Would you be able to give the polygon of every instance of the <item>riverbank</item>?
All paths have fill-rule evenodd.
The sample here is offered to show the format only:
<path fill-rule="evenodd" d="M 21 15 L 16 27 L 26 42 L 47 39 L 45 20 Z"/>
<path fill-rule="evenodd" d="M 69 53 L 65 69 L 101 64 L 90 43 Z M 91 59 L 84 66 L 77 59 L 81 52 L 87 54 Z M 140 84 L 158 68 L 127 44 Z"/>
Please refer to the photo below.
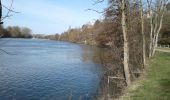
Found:
<path fill-rule="evenodd" d="M 148 65 L 146 69 L 145 74 L 132 84 L 127 90 L 125 95 L 120 98 L 120 100 L 170 100 L 170 76 L 169 78 L 170 72 L 170 53 L 161 52 L 157 52 L 153 59 L 150 60 L 150 64 Z"/>

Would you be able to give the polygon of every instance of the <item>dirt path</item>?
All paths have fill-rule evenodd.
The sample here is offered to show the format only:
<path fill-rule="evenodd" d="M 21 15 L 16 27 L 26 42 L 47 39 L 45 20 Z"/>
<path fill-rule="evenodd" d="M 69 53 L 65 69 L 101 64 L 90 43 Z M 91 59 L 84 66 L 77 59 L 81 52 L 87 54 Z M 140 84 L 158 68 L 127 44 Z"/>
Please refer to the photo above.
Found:
<path fill-rule="evenodd" d="M 158 48 L 157 47 L 156 51 L 165 52 L 169 52 L 170 54 L 170 49 Z"/>

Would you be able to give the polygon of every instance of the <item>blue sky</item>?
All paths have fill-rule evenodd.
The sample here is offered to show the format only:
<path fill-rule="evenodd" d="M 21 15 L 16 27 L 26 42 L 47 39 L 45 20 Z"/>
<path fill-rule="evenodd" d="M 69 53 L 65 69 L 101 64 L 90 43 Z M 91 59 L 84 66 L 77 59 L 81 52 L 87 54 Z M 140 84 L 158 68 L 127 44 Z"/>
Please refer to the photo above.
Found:
<path fill-rule="evenodd" d="M 101 19 L 102 18 L 102 14 L 99 14 L 95 12 L 91 11 L 87 11 L 88 8 L 95 9 L 101 11 L 106 7 L 107 3 L 105 2 L 101 4 L 95 5 L 93 5 L 94 1 L 93 3 L 94 0 L 14 0 L 13 9 L 16 11 L 21 12 L 17 14 L 14 13 L 12 14 L 13 16 L 4 20 L 4 26 L 16 26 L 27 27 L 31 29 L 32 29 L 34 34 L 51 34 L 60 33 L 68 29 L 69 26 L 75 27 L 79 27 L 84 24 L 90 21 L 93 21 L 97 19 Z M 2 0 L 2 4 L 8 7 L 10 6 L 11 0 Z M 3 14 L 5 15 L 6 13 L 5 8 Z"/>

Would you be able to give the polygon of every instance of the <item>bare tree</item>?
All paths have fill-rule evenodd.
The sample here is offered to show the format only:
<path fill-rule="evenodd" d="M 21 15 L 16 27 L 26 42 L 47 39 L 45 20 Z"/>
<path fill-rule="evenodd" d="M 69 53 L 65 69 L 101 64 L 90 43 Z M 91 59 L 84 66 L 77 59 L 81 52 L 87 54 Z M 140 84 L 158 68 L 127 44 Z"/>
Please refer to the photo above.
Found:
<path fill-rule="evenodd" d="M 2 20 L 1 22 L 2 18 L 2 7 L 1 0 L 0 1 L 0 24 L 3 24 Z"/>
<path fill-rule="evenodd" d="M 114 4 L 111 6 L 116 6 L 121 9 L 121 24 L 123 36 L 123 42 L 124 40 L 123 45 L 123 54 L 124 56 L 123 61 L 123 65 L 125 77 L 126 82 L 127 86 L 130 85 L 131 81 L 130 76 L 129 61 L 129 49 L 128 38 L 127 23 L 127 19 L 126 17 L 128 16 L 126 16 L 128 8 L 128 0 L 109 0 L 110 3 Z M 105 0 L 96 0 L 95 4 L 103 2 Z M 110 10 L 111 9 L 105 9 L 104 13 L 105 12 L 106 12 Z M 99 13 L 103 13 L 103 11 L 101 12 L 94 10 L 92 10 L 97 12 Z M 112 7 L 110 8 L 114 10 L 114 7 Z M 115 4 L 112 3 L 117 3 Z"/>
<path fill-rule="evenodd" d="M 154 2 L 151 0 L 147 0 L 147 2 L 149 11 L 150 27 L 151 27 L 150 31 L 151 29 L 150 34 L 150 40 L 149 53 L 149 57 L 151 57 L 155 54 L 155 50 L 157 46 L 158 39 L 160 31 L 162 27 L 162 25 L 164 14 L 166 7 L 166 3 L 167 5 L 168 0 L 155 0 L 155 2 Z"/>
<path fill-rule="evenodd" d="M 9 8 L 3 5 L 1 1 L 1 0 L 0 1 L 0 25 L 4 24 L 3 23 L 3 20 L 8 17 L 13 16 L 9 14 L 11 13 L 9 12 L 17 13 L 19 13 L 14 11 L 12 9 L 13 4 L 13 0 L 12 0 L 11 4 Z M 3 6 L 6 10 L 7 8 L 7 12 L 5 16 L 2 15 L 2 12 L 3 8 L 2 10 Z M 6 53 L 7 54 L 11 54 L 2 49 L 0 49 L 0 51 Z M 2 37 L 1 35 L 0 38 Z"/>
<path fill-rule="evenodd" d="M 142 47 L 143 51 L 142 49 L 143 53 L 143 66 L 145 66 L 146 62 L 146 44 L 144 30 L 144 19 L 143 15 L 144 17 L 143 12 L 143 0 L 140 0 L 140 9 L 141 23 L 141 30 L 143 43 L 142 46 L 143 44 L 143 49 Z"/>
<path fill-rule="evenodd" d="M 0 24 L 3 24 L 3 20 L 7 18 L 12 16 L 11 12 L 12 13 L 20 13 L 15 11 L 14 11 L 12 7 L 13 7 L 13 4 L 14 0 L 11 0 L 10 6 L 8 7 L 2 4 L 1 1 L 1 0 L 0 1 Z M 3 8 L 7 10 L 7 12 L 3 17 L 2 10 L 3 12 Z"/>
<path fill-rule="evenodd" d="M 121 3 L 121 12 L 122 10 L 121 14 L 122 14 L 121 22 L 123 34 L 124 44 L 123 42 L 124 46 L 123 48 L 124 50 L 124 57 L 123 61 L 125 76 L 127 86 L 128 85 L 130 85 L 131 81 L 130 80 L 130 76 L 129 65 L 128 67 L 129 63 L 129 53 L 128 38 L 127 33 L 126 18 L 126 13 L 125 15 L 126 11 L 127 7 L 126 9 L 127 6 L 126 3 L 127 5 L 126 0 L 122 0 Z"/>

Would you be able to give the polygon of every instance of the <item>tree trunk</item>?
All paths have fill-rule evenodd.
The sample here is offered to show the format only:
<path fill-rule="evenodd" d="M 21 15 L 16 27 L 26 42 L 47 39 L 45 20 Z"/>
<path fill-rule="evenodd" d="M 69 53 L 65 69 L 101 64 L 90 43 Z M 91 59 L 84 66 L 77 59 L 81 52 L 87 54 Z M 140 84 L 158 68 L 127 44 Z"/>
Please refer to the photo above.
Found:
<path fill-rule="evenodd" d="M 140 9 L 141 15 L 141 30 L 143 43 L 142 46 L 143 46 L 142 50 L 143 48 L 143 67 L 144 67 L 146 63 L 146 58 L 145 60 L 146 56 L 146 44 L 145 39 L 144 28 L 144 24 L 143 11 L 143 4 L 142 0 L 140 0 L 141 9 L 140 7 L 141 11 Z"/>
<path fill-rule="evenodd" d="M 121 20 L 123 34 L 124 44 L 124 48 L 123 46 L 124 50 L 124 62 L 123 60 L 124 69 L 125 77 L 127 86 L 129 86 L 131 82 L 130 77 L 129 65 L 128 67 L 129 63 L 129 53 L 128 40 L 127 33 L 126 18 L 125 12 L 126 8 L 126 4 L 125 0 L 122 0 L 121 6 L 122 12 L 122 22 Z"/>
<path fill-rule="evenodd" d="M 0 1 L 0 24 L 2 21 L 2 7 L 1 0 Z"/>
<path fill-rule="evenodd" d="M 155 34 L 155 38 L 153 50 L 152 57 L 155 53 L 155 49 L 157 48 L 158 43 L 158 39 L 160 31 L 162 27 L 162 24 L 164 15 L 164 11 L 163 10 L 160 20 L 159 27 Z"/>
<path fill-rule="evenodd" d="M 155 14 L 155 19 L 154 23 L 152 23 L 154 26 L 154 34 L 153 32 L 154 36 L 153 38 L 152 42 L 153 40 L 152 45 L 152 50 L 151 55 L 152 57 L 155 53 L 155 49 L 157 48 L 157 44 L 160 31 L 162 27 L 162 24 L 165 10 L 166 6 L 168 0 L 159 0 L 161 1 L 158 0 L 156 6 L 156 10 L 157 12 Z"/>
<path fill-rule="evenodd" d="M 151 8 L 152 2 L 152 0 L 147 0 L 149 12 L 149 16 L 148 16 L 150 20 L 150 28 L 151 26 L 150 35 L 149 48 L 149 59 L 152 55 L 152 53 L 153 45 L 152 47 L 153 43 L 153 33 L 154 29 L 153 24 L 153 13 Z"/>
<path fill-rule="evenodd" d="M 153 43 L 153 16 L 151 10 L 150 13 L 150 25 L 151 27 L 150 38 L 149 51 L 149 59 L 152 55 L 152 53 L 153 45 L 152 47 Z"/>

